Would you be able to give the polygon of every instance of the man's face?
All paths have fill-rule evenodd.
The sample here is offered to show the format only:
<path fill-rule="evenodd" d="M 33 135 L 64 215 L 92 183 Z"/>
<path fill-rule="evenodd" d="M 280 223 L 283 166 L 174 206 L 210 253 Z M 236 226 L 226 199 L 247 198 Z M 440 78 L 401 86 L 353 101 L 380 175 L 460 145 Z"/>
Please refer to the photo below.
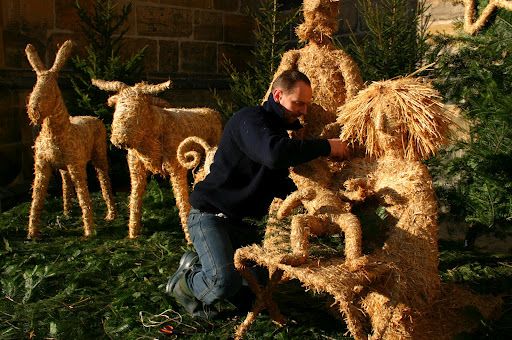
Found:
<path fill-rule="evenodd" d="M 295 85 L 291 90 L 287 91 L 280 88 L 276 88 L 273 92 L 273 97 L 275 102 L 280 104 L 284 109 L 284 118 L 288 123 L 292 123 L 296 120 L 301 116 L 307 113 L 307 109 L 310 104 L 312 100 L 312 90 L 310 86 L 302 81 L 298 81 Z"/>

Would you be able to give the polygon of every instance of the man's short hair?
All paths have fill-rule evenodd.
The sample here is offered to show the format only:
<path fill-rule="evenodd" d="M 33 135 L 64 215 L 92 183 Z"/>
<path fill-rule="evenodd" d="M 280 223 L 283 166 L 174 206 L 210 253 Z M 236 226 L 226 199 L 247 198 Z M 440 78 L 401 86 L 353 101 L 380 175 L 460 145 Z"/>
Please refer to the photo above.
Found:
<path fill-rule="evenodd" d="M 311 83 L 308 77 L 303 73 L 297 70 L 286 70 L 279 75 L 274 81 L 271 88 L 271 92 L 278 88 L 280 88 L 287 92 L 294 88 L 297 82 L 301 81 L 305 83 L 311 87 Z"/>

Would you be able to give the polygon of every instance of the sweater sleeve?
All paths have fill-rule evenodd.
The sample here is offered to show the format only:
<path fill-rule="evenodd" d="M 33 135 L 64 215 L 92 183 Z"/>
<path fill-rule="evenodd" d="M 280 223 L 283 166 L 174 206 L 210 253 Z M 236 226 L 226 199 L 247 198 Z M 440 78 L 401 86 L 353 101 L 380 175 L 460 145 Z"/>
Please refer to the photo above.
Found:
<path fill-rule="evenodd" d="M 307 162 L 321 156 L 326 156 L 330 154 L 330 147 L 329 142 L 325 139 L 313 139 L 305 140 L 293 139 L 288 136 L 285 130 L 273 127 L 266 123 L 262 117 L 256 118 L 254 116 L 241 119 L 239 130 L 240 136 L 236 139 L 240 142 L 239 147 L 250 159 L 267 167 L 272 169 L 285 168 Z"/>

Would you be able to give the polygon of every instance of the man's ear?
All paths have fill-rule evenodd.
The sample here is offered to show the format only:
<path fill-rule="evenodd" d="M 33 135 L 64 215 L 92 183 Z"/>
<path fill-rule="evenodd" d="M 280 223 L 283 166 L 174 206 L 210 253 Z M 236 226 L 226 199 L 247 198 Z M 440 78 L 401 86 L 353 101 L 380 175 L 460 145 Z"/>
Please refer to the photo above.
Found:
<path fill-rule="evenodd" d="M 273 93 L 272 91 L 273 98 L 276 103 L 279 103 L 282 96 L 283 92 L 281 89 L 277 88 L 278 89 L 274 89 Z"/>

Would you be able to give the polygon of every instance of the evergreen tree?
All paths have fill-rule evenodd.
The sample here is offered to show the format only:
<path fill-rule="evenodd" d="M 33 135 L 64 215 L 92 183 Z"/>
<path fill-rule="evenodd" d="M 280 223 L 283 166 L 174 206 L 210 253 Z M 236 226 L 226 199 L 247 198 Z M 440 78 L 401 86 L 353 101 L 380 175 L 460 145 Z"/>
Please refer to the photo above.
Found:
<path fill-rule="evenodd" d="M 95 0 L 92 14 L 83 8 L 77 0 L 75 6 L 80 19 L 80 26 L 87 39 L 86 57 L 75 56 L 72 60 L 73 73 L 71 79 L 75 95 L 70 107 L 75 107 L 74 112 L 78 112 L 82 115 L 98 115 L 109 128 L 112 120 L 112 113 L 105 104 L 109 94 L 92 85 L 91 79 L 95 78 L 107 80 L 119 80 L 125 82 L 130 82 L 138 79 L 142 70 L 145 47 L 126 61 L 121 58 L 120 53 L 124 36 L 129 28 L 126 24 L 129 15 L 132 9 L 131 3 L 124 5 L 118 10 L 120 5 L 117 1 L 105 0 Z"/>
<path fill-rule="evenodd" d="M 437 60 L 437 66 L 433 75 L 438 79 L 436 85 L 447 100 L 459 106 L 470 124 L 468 139 L 460 141 L 445 152 L 430 162 L 436 180 L 445 184 L 438 187 L 438 193 L 448 206 L 451 214 L 464 218 L 473 227 L 468 237 L 471 242 L 481 231 L 491 230 L 500 234 L 512 231 L 512 13 L 501 9 L 495 16 L 493 21 L 485 30 L 473 37 L 462 33 L 456 37 L 440 36 L 435 38 L 438 47 L 433 53 Z"/>
<path fill-rule="evenodd" d="M 253 31 L 255 44 L 251 52 L 254 57 L 254 61 L 248 63 L 248 69 L 244 71 L 238 71 L 229 60 L 225 60 L 224 67 L 230 78 L 230 100 L 224 101 L 216 92 L 214 95 L 220 110 L 226 117 L 244 106 L 252 106 L 259 105 L 267 91 L 274 74 L 278 67 L 283 54 L 288 46 L 290 26 L 296 22 L 297 14 L 297 10 L 288 14 L 281 12 L 281 6 L 277 0 L 259 0 L 259 9 L 254 9 L 248 8 L 249 15 L 254 18 L 255 24 L 255 28 Z"/>
<path fill-rule="evenodd" d="M 428 48 L 428 36 L 427 31 L 430 21 L 430 17 L 427 13 L 428 7 L 425 0 L 418 0 L 414 7 L 409 0 L 382 0 L 378 1 L 368 0 L 357 0 L 357 6 L 362 18 L 366 34 L 362 37 L 357 37 L 352 33 L 349 51 L 354 57 L 360 68 L 364 81 L 374 81 L 387 79 L 412 73 L 421 65 Z"/>

